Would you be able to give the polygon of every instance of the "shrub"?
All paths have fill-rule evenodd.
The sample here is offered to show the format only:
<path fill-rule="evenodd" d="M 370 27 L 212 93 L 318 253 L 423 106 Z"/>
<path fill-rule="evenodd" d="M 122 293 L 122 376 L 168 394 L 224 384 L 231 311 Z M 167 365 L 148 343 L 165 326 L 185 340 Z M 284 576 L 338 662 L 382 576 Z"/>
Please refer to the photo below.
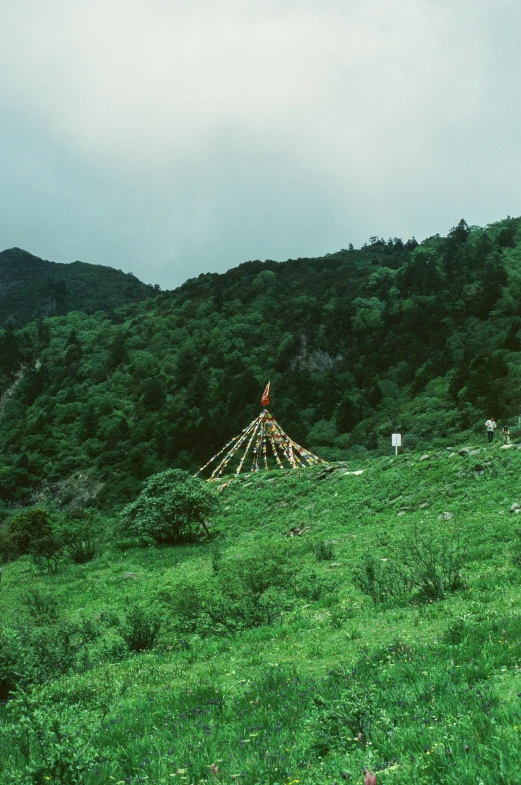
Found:
<path fill-rule="evenodd" d="M 7 713 L 9 723 L 6 729 L 7 746 L 2 768 L 6 783 L 22 783 L 26 785 L 37 785 L 49 782 L 64 785 L 82 785 L 103 758 L 92 743 L 95 736 L 102 728 L 102 722 L 109 708 L 103 706 L 96 712 L 79 705 L 56 704 L 56 697 L 47 693 L 45 687 L 27 693 L 22 691 L 8 704 Z"/>
<path fill-rule="evenodd" d="M 521 568 L 521 529 L 518 529 L 513 532 L 515 537 L 511 547 L 510 556 L 512 562 L 515 567 Z"/>
<path fill-rule="evenodd" d="M 447 594 L 463 587 L 462 571 L 466 559 L 459 532 L 453 528 L 446 534 L 441 536 L 429 531 L 414 530 L 411 537 L 399 547 L 396 557 L 399 561 L 401 570 L 408 585 L 413 590 L 417 590 L 421 598 L 430 600 L 443 598 Z"/>
<path fill-rule="evenodd" d="M 346 679 L 344 689 L 339 692 L 338 697 L 334 700 L 327 700 L 320 696 L 315 697 L 315 701 L 318 711 L 317 731 L 314 745 L 317 752 L 323 756 L 328 754 L 332 749 L 345 749 L 360 744 L 364 747 L 371 733 L 371 729 L 377 715 L 377 692 L 373 685 L 361 683 L 358 679 Z M 335 678 L 341 683 L 343 677 L 339 674 L 334 674 Z"/>
<path fill-rule="evenodd" d="M 337 579 L 330 575 L 324 576 L 319 575 L 313 570 L 301 570 L 295 578 L 295 592 L 297 596 L 302 598 L 309 602 L 314 602 L 320 600 L 326 596 L 338 591 L 338 583 Z"/>
<path fill-rule="evenodd" d="M 23 598 L 23 602 L 33 620 L 37 624 L 43 624 L 52 623 L 56 621 L 58 617 L 58 603 L 55 597 L 50 593 L 41 590 L 37 588 L 33 588 L 28 590 Z"/>
<path fill-rule="evenodd" d="M 48 571 L 53 573 L 57 571 L 60 561 L 64 554 L 64 547 L 63 540 L 55 533 L 51 531 L 50 533 L 33 540 L 29 547 L 29 552 L 36 564 L 42 564 L 46 567 Z"/>
<path fill-rule="evenodd" d="M 181 541 L 193 538 L 196 527 L 205 525 L 205 518 L 211 514 L 216 507 L 217 499 L 215 494 L 208 484 L 180 469 L 174 469 L 154 475 L 150 478 L 136 501 L 126 506 L 121 513 L 121 518 L 124 532 L 132 536 L 149 536 L 158 542 L 176 544 Z"/>
<path fill-rule="evenodd" d="M 6 528 L 0 530 L 0 563 L 5 563 L 14 560 L 18 555 L 16 544 L 16 542 L 12 535 Z"/>
<path fill-rule="evenodd" d="M 167 599 L 174 613 L 174 625 L 181 634 L 197 632 L 204 635 L 226 635 L 230 633 L 274 623 L 294 602 L 288 590 L 293 589 L 293 572 L 287 560 L 285 550 L 265 548 L 263 552 L 213 560 L 213 579 L 180 583 L 168 595 Z"/>
<path fill-rule="evenodd" d="M 79 509 L 69 511 L 57 527 L 60 536 L 63 541 L 65 549 L 70 558 L 73 563 L 80 564 L 86 563 L 92 561 L 98 553 L 100 536 L 98 525 L 94 518 L 92 513 Z"/>
<path fill-rule="evenodd" d="M 121 630 L 121 634 L 127 645 L 130 651 L 139 652 L 151 649 L 156 641 L 161 627 L 161 621 L 158 615 L 153 611 L 138 605 L 134 605 L 126 612 L 125 621 Z"/>
<path fill-rule="evenodd" d="M 7 534 L 12 544 L 12 547 L 17 556 L 29 553 L 31 545 L 37 540 L 44 538 L 52 534 L 52 516 L 49 511 L 41 508 L 27 509 L 13 516 L 9 521 L 7 527 Z"/>
<path fill-rule="evenodd" d="M 17 673 L 16 664 L 20 654 L 18 641 L 13 630 L 4 627 L 0 629 L 0 701 L 5 702 L 11 693 L 20 677 Z"/>
<path fill-rule="evenodd" d="M 416 592 L 418 599 L 425 600 L 441 599 L 447 594 L 463 587 L 462 571 L 466 558 L 458 531 L 453 530 L 441 537 L 436 533 L 415 529 L 410 537 L 390 549 L 388 558 L 378 558 L 367 554 L 353 571 L 353 582 L 357 588 L 372 598 L 376 604 L 392 597 L 397 598 L 407 593 Z"/>
<path fill-rule="evenodd" d="M 335 555 L 334 548 L 332 542 L 327 540 L 325 541 L 318 541 L 314 544 L 313 549 L 314 554 L 317 561 L 328 561 L 334 559 Z"/>

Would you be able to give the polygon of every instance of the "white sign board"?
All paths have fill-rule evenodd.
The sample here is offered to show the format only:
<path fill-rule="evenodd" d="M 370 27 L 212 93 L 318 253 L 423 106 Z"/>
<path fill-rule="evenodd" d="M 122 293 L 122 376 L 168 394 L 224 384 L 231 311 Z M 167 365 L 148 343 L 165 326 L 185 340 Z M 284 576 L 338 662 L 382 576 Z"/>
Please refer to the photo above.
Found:
<path fill-rule="evenodd" d="M 392 446 L 397 447 L 401 446 L 401 434 L 397 433 L 398 434 L 392 434 Z"/>

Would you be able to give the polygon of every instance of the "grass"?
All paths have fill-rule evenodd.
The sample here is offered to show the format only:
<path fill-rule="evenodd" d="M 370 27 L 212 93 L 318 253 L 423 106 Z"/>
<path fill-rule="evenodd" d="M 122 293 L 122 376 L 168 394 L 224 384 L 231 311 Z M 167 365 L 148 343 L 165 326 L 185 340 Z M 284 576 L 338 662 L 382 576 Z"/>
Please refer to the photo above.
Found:
<path fill-rule="evenodd" d="M 491 446 L 472 456 L 449 450 L 370 460 L 325 474 L 321 469 L 247 476 L 230 484 L 221 495 L 221 510 L 211 526 L 216 534 L 212 542 L 173 548 L 113 544 L 88 565 L 64 564 L 56 575 L 43 574 L 25 557 L 5 567 L 0 594 L 1 618 L 13 626 L 15 619 L 33 625 L 24 597 L 30 588 L 50 593 L 57 600 L 59 619 L 45 622 L 49 637 L 60 622 L 93 624 L 97 632 L 73 667 L 19 694 L 2 709 L 0 775 L 1 783 L 238 783 L 252 785 L 363 783 L 363 769 L 376 773 L 378 783 L 520 784 L 521 758 L 521 571 L 515 557 L 521 520 L 509 508 L 521 499 L 521 451 Z M 194 582 L 216 593 L 216 553 L 228 570 L 254 556 L 268 563 L 279 550 L 290 590 L 273 589 L 274 601 L 290 599 L 272 624 L 221 634 L 184 633 L 176 621 L 174 598 L 185 584 Z M 465 555 L 461 588 L 433 601 L 411 590 L 373 600 L 355 587 L 354 568 L 368 555 L 384 567 L 399 562 L 408 543 L 425 536 L 451 543 L 457 536 Z M 163 622 L 153 650 L 131 655 L 121 636 L 121 621 L 135 604 L 153 609 Z"/>

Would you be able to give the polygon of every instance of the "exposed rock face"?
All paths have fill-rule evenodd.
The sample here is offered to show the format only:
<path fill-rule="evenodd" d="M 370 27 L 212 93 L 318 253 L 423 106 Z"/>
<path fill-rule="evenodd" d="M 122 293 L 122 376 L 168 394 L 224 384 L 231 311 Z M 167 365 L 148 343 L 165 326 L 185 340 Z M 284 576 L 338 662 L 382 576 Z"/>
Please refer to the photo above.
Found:
<path fill-rule="evenodd" d="M 326 352 L 320 349 L 309 351 L 307 344 L 307 340 L 306 335 L 302 334 L 300 339 L 301 345 L 300 350 L 291 363 L 291 367 L 297 367 L 304 368 L 310 371 L 324 371 L 333 368 L 336 363 L 342 360 L 342 356 L 340 355 L 333 357 Z"/>

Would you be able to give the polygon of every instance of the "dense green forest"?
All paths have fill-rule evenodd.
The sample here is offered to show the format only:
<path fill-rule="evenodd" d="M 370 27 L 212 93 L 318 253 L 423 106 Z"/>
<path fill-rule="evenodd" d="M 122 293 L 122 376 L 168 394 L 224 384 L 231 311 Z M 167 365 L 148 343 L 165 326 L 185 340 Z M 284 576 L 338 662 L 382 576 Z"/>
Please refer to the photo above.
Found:
<path fill-rule="evenodd" d="M 10 323 L 14 326 L 21 326 L 41 316 L 63 315 L 74 309 L 90 313 L 100 310 L 110 310 L 150 296 L 154 287 L 144 284 L 133 275 L 106 266 L 89 264 L 78 261 L 68 264 L 46 261 L 17 247 L 0 252 L 0 327 Z"/>
<path fill-rule="evenodd" d="M 33 322 L 18 331 L 9 325 L 0 334 L 0 496 L 6 504 L 26 502 L 51 495 L 67 504 L 75 500 L 101 506 L 126 503 L 137 495 L 145 477 L 169 467 L 195 469 L 258 414 L 263 386 L 272 379 L 271 411 L 288 433 L 328 460 L 355 459 L 388 451 L 391 431 L 402 431 L 406 450 L 464 441 L 491 414 L 516 427 L 521 404 L 521 218 L 509 218 L 484 228 L 469 226 L 462 219 L 446 237 L 434 236 L 423 241 L 373 238 L 361 249 L 348 248 L 321 258 L 273 262 L 250 261 L 223 274 L 203 274 L 171 292 L 153 292 L 149 299 L 127 304 L 109 313 L 77 311 Z"/>

